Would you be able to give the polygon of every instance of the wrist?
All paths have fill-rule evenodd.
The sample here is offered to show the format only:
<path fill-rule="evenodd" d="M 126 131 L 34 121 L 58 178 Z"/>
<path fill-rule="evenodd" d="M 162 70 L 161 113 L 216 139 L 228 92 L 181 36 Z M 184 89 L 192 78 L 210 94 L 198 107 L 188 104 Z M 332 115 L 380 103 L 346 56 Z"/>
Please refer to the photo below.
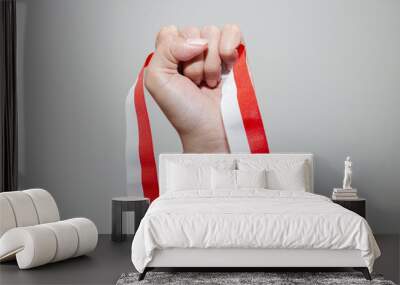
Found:
<path fill-rule="evenodd" d="M 211 130 L 211 132 L 202 132 L 194 134 L 194 133 L 179 135 L 182 143 L 183 153 L 230 153 L 229 145 L 224 132 L 223 135 L 218 134 L 214 134 Z"/>

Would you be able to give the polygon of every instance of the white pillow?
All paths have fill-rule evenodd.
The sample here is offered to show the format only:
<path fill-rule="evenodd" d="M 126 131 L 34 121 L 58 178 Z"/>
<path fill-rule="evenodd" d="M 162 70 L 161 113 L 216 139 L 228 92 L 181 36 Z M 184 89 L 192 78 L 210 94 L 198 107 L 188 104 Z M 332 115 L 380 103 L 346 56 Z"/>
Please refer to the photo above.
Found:
<path fill-rule="evenodd" d="M 267 172 L 264 168 L 263 170 L 236 170 L 236 175 L 237 187 L 238 189 L 243 188 L 267 188 Z"/>
<path fill-rule="evenodd" d="M 284 169 L 274 169 L 267 171 L 268 189 L 279 190 L 306 191 L 307 187 L 304 163 L 302 163 L 292 168 Z"/>
<path fill-rule="evenodd" d="M 179 159 L 175 159 L 166 163 L 166 180 L 165 178 L 166 191 L 201 190 L 211 190 L 211 168 L 222 169 L 235 169 L 236 164 L 236 160 L 229 159 L 208 160 L 210 159 L 199 159 L 181 158 Z"/>
<path fill-rule="evenodd" d="M 167 185 L 167 191 L 180 191 L 191 190 L 210 189 L 210 173 L 211 167 L 200 166 L 191 166 L 173 163 L 169 161 L 168 166 L 166 183 Z"/>
<path fill-rule="evenodd" d="M 222 190 L 220 189 L 229 190 L 235 190 L 236 188 L 236 170 L 226 169 L 218 169 L 212 168 L 211 171 L 211 189 L 214 190 Z"/>
<path fill-rule="evenodd" d="M 238 160 L 238 166 L 239 170 L 259 170 L 266 169 L 267 183 L 267 189 L 278 190 L 305 191 L 310 188 L 308 186 L 309 182 L 307 180 L 307 162 L 303 160 L 278 160 L 270 159 L 266 160 L 258 159 L 251 159 L 247 160 Z"/>

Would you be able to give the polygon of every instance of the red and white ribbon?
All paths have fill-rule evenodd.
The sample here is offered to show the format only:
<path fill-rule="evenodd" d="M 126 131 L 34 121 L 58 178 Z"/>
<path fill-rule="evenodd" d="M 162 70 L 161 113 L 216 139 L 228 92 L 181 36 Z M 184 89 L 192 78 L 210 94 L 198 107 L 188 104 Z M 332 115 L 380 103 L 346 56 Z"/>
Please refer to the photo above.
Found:
<path fill-rule="evenodd" d="M 222 76 L 222 89 L 221 112 L 229 146 L 232 153 L 269 153 L 268 143 L 250 74 L 247 64 L 245 47 L 241 44 L 238 48 L 238 59 L 230 72 Z M 148 107 L 149 101 L 143 79 L 145 69 L 151 60 L 153 54 L 149 54 L 137 78 L 136 82 L 129 91 L 126 102 L 127 133 L 126 144 L 127 179 L 127 193 L 135 195 L 143 195 L 153 201 L 159 194 L 156 159 L 154 142 L 152 134 L 151 119 L 154 115 L 150 112 Z M 155 112 L 162 113 L 156 108 L 150 108 Z M 168 151 L 173 151 L 175 148 Z"/>

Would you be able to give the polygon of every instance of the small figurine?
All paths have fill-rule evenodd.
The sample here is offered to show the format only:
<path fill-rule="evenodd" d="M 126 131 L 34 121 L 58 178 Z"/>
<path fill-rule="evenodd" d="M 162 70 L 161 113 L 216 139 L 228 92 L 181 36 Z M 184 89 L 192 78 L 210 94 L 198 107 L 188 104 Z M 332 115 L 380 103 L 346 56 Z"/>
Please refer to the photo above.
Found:
<path fill-rule="evenodd" d="M 345 167 L 344 171 L 343 188 L 344 189 L 352 189 L 351 185 L 352 179 L 352 162 L 349 156 L 345 159 L 347 160 L 344 162 Z"/>

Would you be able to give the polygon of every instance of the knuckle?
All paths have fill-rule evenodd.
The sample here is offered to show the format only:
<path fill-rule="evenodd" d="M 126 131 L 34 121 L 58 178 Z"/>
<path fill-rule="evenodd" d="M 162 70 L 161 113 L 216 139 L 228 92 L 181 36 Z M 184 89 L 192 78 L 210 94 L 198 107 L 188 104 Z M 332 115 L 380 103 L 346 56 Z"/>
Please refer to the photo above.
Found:
<path fill-rule="evenodd" d="M 225 24 L 224 27 L 224 29 L 226 29 L 230 30 L 234 32 L 240 32 L 240 28 L 239 25 L 235 24 Z"/>
<path fill-rule="evenodd" d="M 177 26 L 173 25 L 166 25 L 168 26 L 163 26 L 162 29 L 163 30 L 167 32 L 172 32 L 177 31 Z"/>
<path fill-rule="evenodd" d="M 200 34 L 200 29 L 194 26 L 186 26 L 181 29 L 181 34 L 186 37 L 198 37 Z"/>
<path fill-rule="evenodd" d="M 173 25 L 168 25 L 170 26 L 165 26 L 161 27 L 156 37 L 156 47 L 162 42 L 170 37 L 170 36 L 178 34 L 177 33 L 177 27 Z"/>
<path fill-rule="evenodd" d="M 170 26 L 165 26 L 161 27 L 160 31 L 158 32 L 158 36 L 161 36 L 175 32 L 177 29 L 177 27 L 173 25 L 168 25 Z"/>
<path fill-rule="evenodd" d="M 207 25 L 202 28 L 201 33 L 205 35 L 218 35 L 220 34 L 220 30 L 217 26 L 213 25 Z"/>
<path fill-rule="evenodd" d="M 240 32 L 240 28 L 239 25 L 235 24 L 231 24 L 231 29 L 236 32 Z"/>

